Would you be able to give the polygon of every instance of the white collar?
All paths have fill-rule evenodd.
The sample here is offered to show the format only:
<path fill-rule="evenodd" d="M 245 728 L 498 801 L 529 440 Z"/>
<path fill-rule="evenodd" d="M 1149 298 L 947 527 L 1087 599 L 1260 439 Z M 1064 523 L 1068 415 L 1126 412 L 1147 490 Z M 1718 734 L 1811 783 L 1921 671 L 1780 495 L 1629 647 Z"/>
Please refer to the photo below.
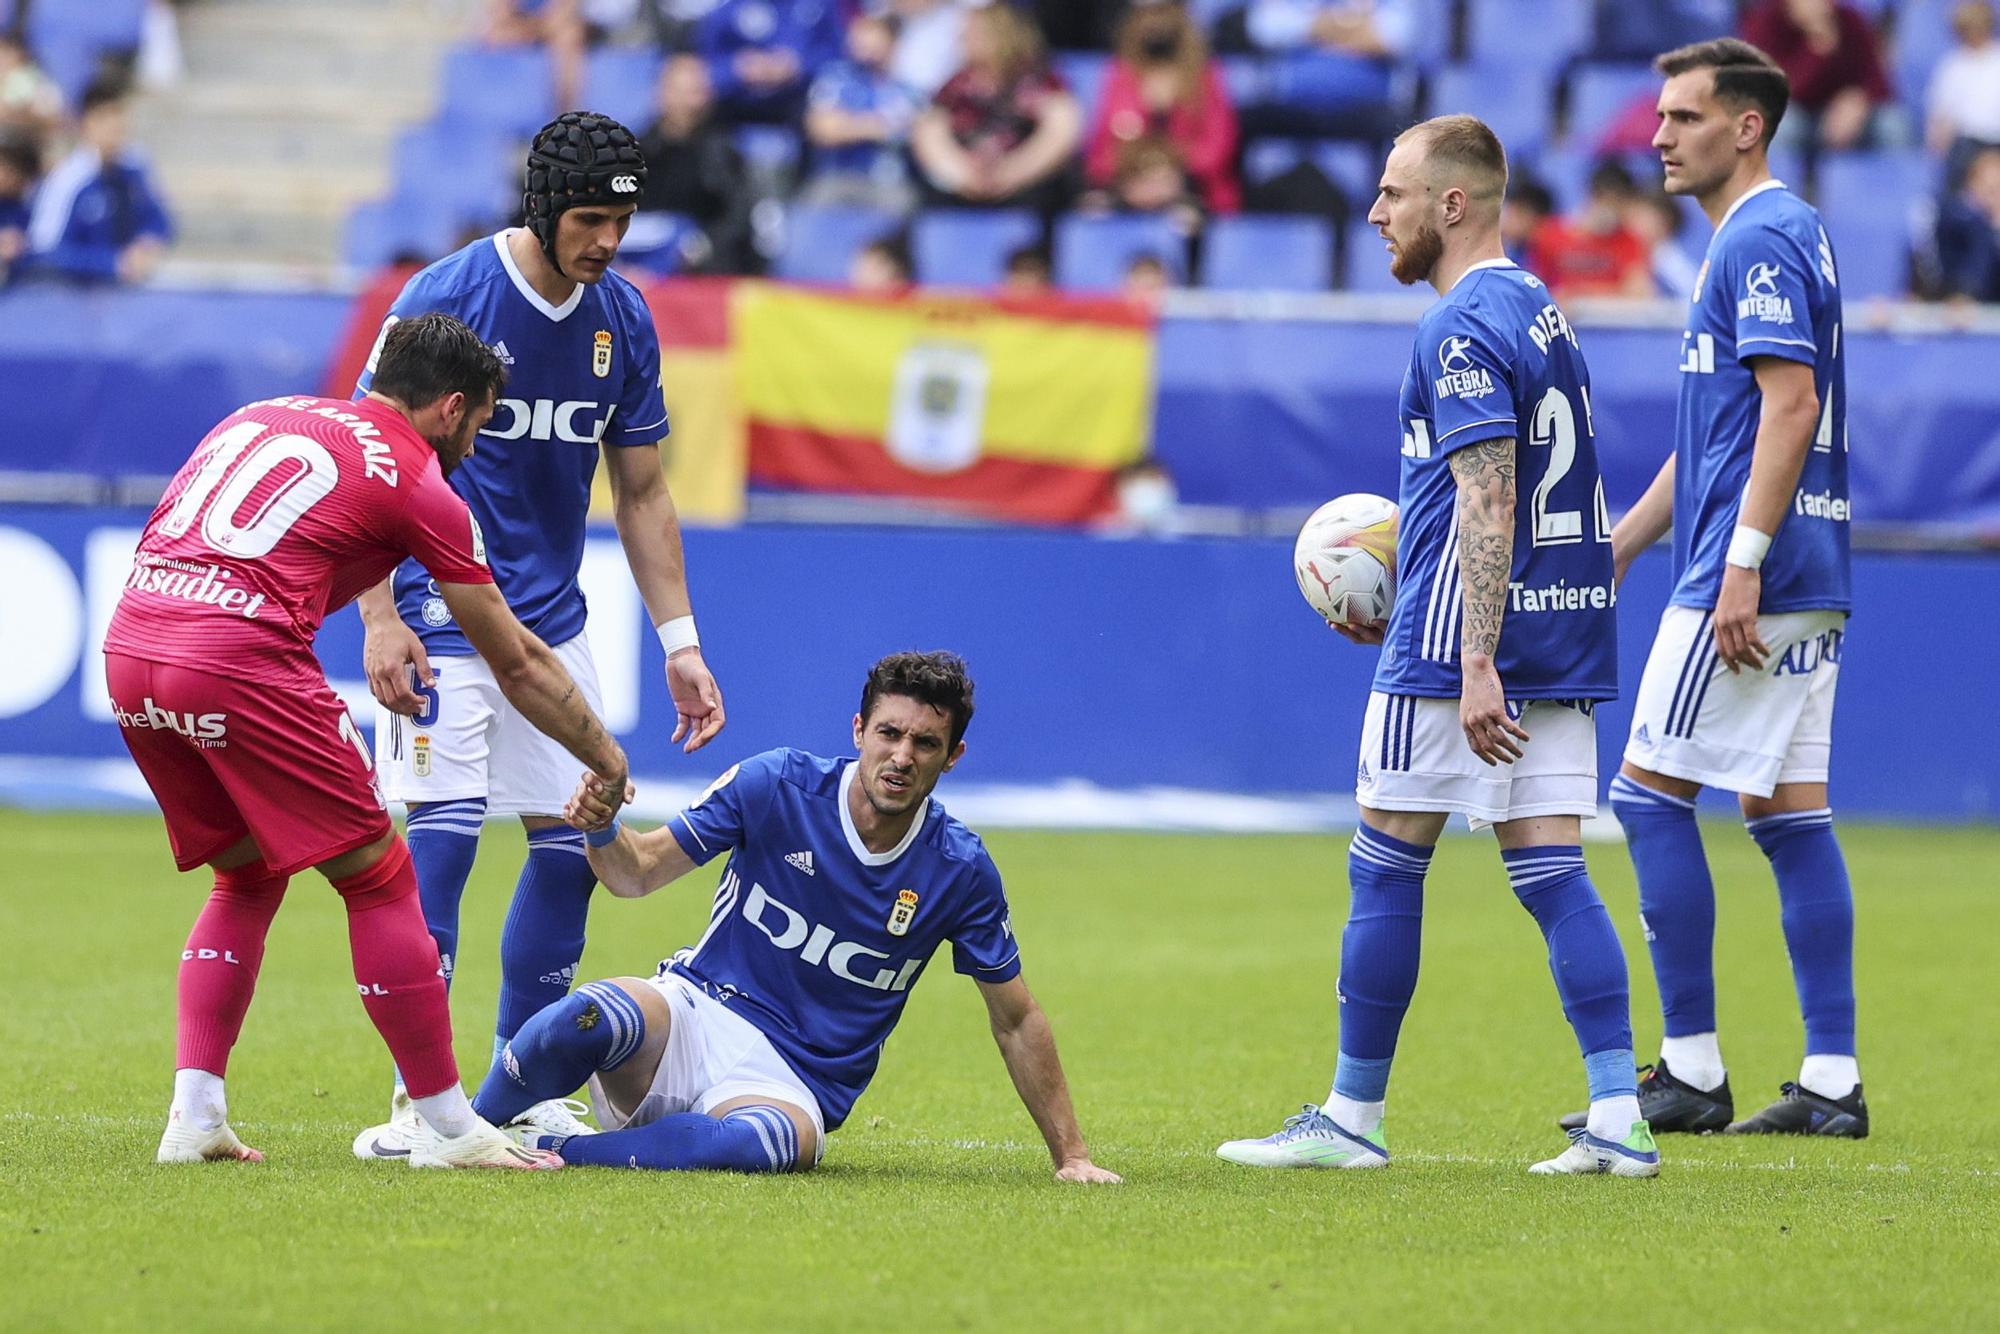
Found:
<path fill-rule="evenodd" d="M 1446 289 L 1447 293 L 1455 288 L 1467 276 L 1476 271 L 1484 269 L 1517 267 L 1513 261 L 1505 257 L 1497 257 L 1477 262 L 1467 267 L 1454 282 L 1451 288 Z"/>
<path fill-rule="evenodd" d="M 1732 203 L 1715 227 L 1717 236 L 1740 208 L 1752 197 L 1772 189 L 1786 189 L 1784 182 L 1774 177 L 1757 184 L 1746 191 Z"/>
<path fill-rule="evenodd" d="M 911 845 L 926 822 L 930 800 L 928 796 L 923 800 L 907 833 L 896 846 L 882 853 L 871 852 L 862 839 L 854 823 L 848 801 L 850 790 L 858 780 L 858 761 L 850 761 L 845 767 L 837 799 L 842 829 L 850 849 L 862 864 L 868 866 L 883 866 L 895 862 Z"/>
<path fill-rule="evenodd" d="M 580 305 L 585 285 L 577 282 L 569 296 L 561 306 L 552 305 L 536 291 L 520 271 L 512 254 L 507 238 L 519 229 L 505 229 L 493 235 L 492 240 L 504 269 L 519 294 L 533 307 L 551 321 L 562 322 Z"/>

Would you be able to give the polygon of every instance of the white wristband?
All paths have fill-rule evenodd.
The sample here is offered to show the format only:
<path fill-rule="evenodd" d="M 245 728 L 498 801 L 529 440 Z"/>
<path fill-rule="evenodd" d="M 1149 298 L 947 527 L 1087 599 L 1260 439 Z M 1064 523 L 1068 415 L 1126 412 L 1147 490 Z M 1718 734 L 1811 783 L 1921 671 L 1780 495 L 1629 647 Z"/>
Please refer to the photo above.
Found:
<path fill-rule="evenodd" d="M 1754 570 L 1759 569 L 1764 561 L 1772 542 L 1771 536 L 1748 526 L 1739 524 L 1734 530 L 1725 558 L 1728 565 Z"/>
<path fill-rule="evenodd" d="M 655 628 L 667 657 L 687 648 L 698 648 L 700 642 L 696 631 L 695 618 L 690 615 L 670 619 Z"/>

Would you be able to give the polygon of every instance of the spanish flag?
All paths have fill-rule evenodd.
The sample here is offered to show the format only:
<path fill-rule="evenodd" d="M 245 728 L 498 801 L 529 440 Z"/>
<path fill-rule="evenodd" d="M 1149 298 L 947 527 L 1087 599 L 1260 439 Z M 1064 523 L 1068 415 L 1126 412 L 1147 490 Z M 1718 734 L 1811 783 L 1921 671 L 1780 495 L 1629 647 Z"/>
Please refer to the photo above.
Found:
<path fill-rule="evenodd" d="M 929 292 L 884 298 L 752 281 L 738 286 L 732 320 L 736 375 L 746 417 L 749 480 L 768 488 L 904 497 L 1001 519 L 1048 524 L 1083 524 L 1111 511 L 1117 470 L 1143 457 L 1150 428 L 1156 320 L 1153 314 L 1123 301 L 1040 300 L 1024 303 Z"/>

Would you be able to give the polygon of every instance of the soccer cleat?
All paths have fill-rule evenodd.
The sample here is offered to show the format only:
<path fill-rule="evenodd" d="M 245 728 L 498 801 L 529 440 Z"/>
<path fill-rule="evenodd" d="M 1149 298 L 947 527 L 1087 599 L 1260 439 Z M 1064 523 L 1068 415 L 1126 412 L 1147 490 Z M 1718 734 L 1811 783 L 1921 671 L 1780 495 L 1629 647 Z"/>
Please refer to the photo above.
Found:
<path fill-rule="evenodd" d="M 513 1141 L 526 1147 L 538 1149 L 550 1147 L 549 1142 L 598 1133 L 597 1129 L 578 1119 L 590 1110 L 587 1104 L 575 1099 L 551 1099 L 535 1105 L 501 1128 Z"/>
<path fill-rule="evenodd" d="M 1646 1121 L 1632 1122 L 1631 1132 L 1621 1141 L 1602 1139 L 1581 1128 L 1569 1130 L 1570 1145 L 1555 1158 L 1536 1163 L 1528 1169 L 1533 1175 L 1582 1174 L 1607 1174 L 1624 1177 L 1645 1178 L 1658 1176 L 1661 1156 Z"/>
<path fill-rule="evenodd" d="M 163 1164 L 227 1161 L 262 1162 L 262 1152 L 243 1144 L 226 1122 L 212 1129 L 205 1130 L 184 1121 L 179 1112 L 172 1112 L 156 1153 L 156 1162 Z"/>
<path fill-rule="evenodd" d="M 365 1161 L 382 1160 L 408 1160 L 415 1143 L 427 1133 L 417 1109 L 404 1088 L 397 1087 L 392 1097 L 391 1117 L 388 1122 L 364 1130 L 354 1139 L 352 1148 L 355 1156 Z"/>
<path fill-rule="evenodd" d="M 1844 1099 L 1831 1099 L 1788 1080 L 1781 1085 L 1781 1099 L 1751 1116 L 1727 1126 L 1726 1134 L 1785 1134 L 1862 1139 L 1869 1135 L 1869 1124 L 1867 1108 L 1859 1083 Z"/>
<path fill-rule="evenodd" d="M 482 1168 L 524 1170 L 553 1170 L 563 1166 L 563 1160 L 555 1153 L 521 1145 L 504 1132 L 481 1120 L 470 1132 L 453 1138 L 446 1138 L 422 1125 L 406 1160 L 411 1168 Z"/>
<path fill-rule="evenodd" d="M 1659 1064 L 1640 1067 L 1637 1091 L 1642 1116 L 1654 1133 L 1714 1133 L 1726 1129 L 1733 1116 L 1733 1103 L 1726 1078 L 1715 1090 L 1702 1090 L 1673 1076 L 1663 1059 Z M 1562 1116 L 1557 1123 L 1565 1132 L 1587 1128 L 1587 1110 Z"/>
<path fill-rule="evenodd" d="M 1372 1168 L 1386 1166 L 1390 1158 L 1381 1128 L 1360 1136 L 1340 1127 L 1318 1107 L 1307 1103 L 1300 1113 L 1289 1118 L 1280 1131 L 1261 1139 L 1228 1141 L 1217 1148 L 1217 1157 L 1248 1166 L 1276 1168 Z"/>

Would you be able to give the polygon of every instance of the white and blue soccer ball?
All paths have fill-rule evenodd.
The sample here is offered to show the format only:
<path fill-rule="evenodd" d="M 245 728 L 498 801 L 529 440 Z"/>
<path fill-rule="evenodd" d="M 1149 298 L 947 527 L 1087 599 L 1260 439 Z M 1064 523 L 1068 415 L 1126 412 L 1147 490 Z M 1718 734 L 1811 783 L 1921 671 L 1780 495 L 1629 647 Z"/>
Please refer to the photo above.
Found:
<path fill-rule="evenodd" d="M 1330 625 L 1356 627 L 1386 620 L 1394 601 L 1399 508 L 1389 499 L 1366 493 L 1354 493 L 1335 498 L 1318 508 L 1306 521 L 1295 542 L 1294 565 L 1298 586 L 1307 603 Z"/>

